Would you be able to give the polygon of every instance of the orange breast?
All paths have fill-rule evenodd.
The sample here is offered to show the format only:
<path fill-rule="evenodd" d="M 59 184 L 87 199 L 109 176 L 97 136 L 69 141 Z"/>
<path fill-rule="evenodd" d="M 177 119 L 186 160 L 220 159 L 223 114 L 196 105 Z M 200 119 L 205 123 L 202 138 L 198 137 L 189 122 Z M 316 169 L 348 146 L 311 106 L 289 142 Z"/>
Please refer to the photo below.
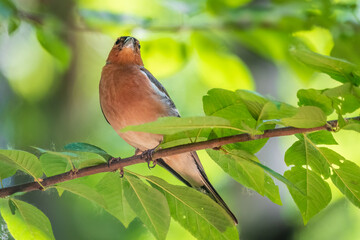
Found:
<path fill-rule="evenodd" d="M 150 83 L 146 76 L 140 71 L 139 67 L 135 65 L 129 66 L 123 66 L 111 64 L 107 64 L 103 69 L 99 88 L 100 92 L 100 101 L 104 114 L 109 122 L 113 127 L 117 131 L 122 128 L 129 125 L 136 125 L 148 122 L 155 121 L 157 118 L 168 115 L 166 106 L 164 105 L 151 87 Z"/>

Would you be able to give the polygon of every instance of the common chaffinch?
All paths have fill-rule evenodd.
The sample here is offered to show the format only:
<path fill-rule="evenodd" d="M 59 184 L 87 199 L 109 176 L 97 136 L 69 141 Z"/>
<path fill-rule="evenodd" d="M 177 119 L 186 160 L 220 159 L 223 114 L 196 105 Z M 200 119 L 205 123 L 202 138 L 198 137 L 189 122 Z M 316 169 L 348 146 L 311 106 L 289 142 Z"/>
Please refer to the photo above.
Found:
<path fill-rule="evenodd" d="M 120 132 L 121 129 L 129 125 L 138 125 L 157 120 L 160 117 L 173 116 L 180 117 L 179 113 L 169 95 L 165 89 L 161 84 L 144 66 L 140 53 L 140 42 L 135 38 L 127 36 L 123 36 L 118 38 L 110 52 L 102 71 L 99 88 L 100 98 L 100 104 L 105 118 L 114 129 L 127 143 L 136 148 L 137 152 L 142 152 L 157 147 L 164 137 L 162 135 L 149 133 L 129 131 L 125 132 Z M 222 206 L 237 225 L 237 219 L 210 183 L 206 175 L 196 151 L 171 156 L 156 160 L 157 163 L 169 171 L 185 184 L 207 194 L 221 206 Z"/>

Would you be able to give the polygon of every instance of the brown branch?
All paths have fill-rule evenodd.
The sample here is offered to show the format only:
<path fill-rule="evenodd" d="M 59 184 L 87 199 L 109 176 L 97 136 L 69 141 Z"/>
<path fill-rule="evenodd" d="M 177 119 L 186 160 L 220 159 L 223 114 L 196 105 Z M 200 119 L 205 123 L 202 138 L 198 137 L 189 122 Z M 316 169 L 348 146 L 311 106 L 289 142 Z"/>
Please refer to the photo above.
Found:
<path fill-rule="evenodd" d="M 242 134 L 230 136 L 199 142 L 182 145 L 156 151 L 153 155 L 153 159 L 156 159 L 187 152 L 212 148 L 218 148 L 224 145 L 238 142 L 242 142 L 266 138 L 293 135 L 299 133 L 304 133 L 325 130 L 331 131 L 337 127 L 338 121 L 334 120 L 328 122 L 323 126 L 312 128 L 302 128 L 286 127 L 273 129 L 264 131 L 264 134 L 260 135 L 251 136 L 247 134 Z M 55 184 L 98 173 L 114 171 L 123 168 L 127 166 L 146 162 L 139 154 L 131 157 L 123 159 L 119 159 L 109 164 L 102 164 L 81 169 L 76 172 L 71 171 L 61 174 L 46 178 L 41 181 L 41 185 L 46 188 Z M 28 192 L 36 190 L 43 190 L 38 182 L 32 182 L 0 189 L 0 197 L 2 198 L 18 192 Z M 360 121 L 360 117 L 355 117 L 350 119 Z"/>

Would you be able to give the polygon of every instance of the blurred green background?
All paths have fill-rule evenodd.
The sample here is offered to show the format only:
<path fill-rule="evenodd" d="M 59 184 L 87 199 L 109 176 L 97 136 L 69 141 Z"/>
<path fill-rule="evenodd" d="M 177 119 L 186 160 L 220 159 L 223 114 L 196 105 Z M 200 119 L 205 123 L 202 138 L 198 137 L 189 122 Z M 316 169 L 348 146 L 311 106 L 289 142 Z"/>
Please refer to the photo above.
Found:
<path fill-rule="evenodd" d="M 68 142 L 86 142 L 99 146 L 115 156 L 131 156 L 135 151 L 121 139 L 103 118 L 99 105 L 98 86 L 102 67 L 111 48 L 117 37 L 130 34 L 140 40 L 144 64 L 165 87 L 173 99 L 182 116 L 202 116 L 202 97 L 210 88 L 241 89 L 255 90 L 266 96 L 297 105 L 296 91 L 301 88 L 314 88 L 321 89 L 338 85 L 326 75 L 316 73 L 295 61 L 288 51 L 294 46 L 304 46 L 316 52 L 341 58 L 360 64 L 360 1 L 354 0 L 272 0 L 133 0 L 129 1 L 109 0 L 0 0 L 0 148 L 28 149 L 33 146 L 59 151 Z M 254 192 L 246 189 L 224 173 L 203 151 L 199 153 L 209 178 L 239 219 L 240 238 L 246 239 L 360 239 L 360 211 L 343 198 L 336 188 L 332 188 L 333 198 L 331 205 L 304 226 L 300 215 L 285 186 L 279 183 L 283 206 L 278 206 Z M 27 193 L 23 198 L 43 211 L 50 219 L 56 239 L 154 239 L 142 223 L 136 218 L 127 229 L 113 217 L 94 204 L 68 193 L 59 198 L 55 191 Z M 292 136 L 279 139 L 271 139 L 257 155 L 262 162 L 280 173 L 285 172 L 284 153 L 296 138 Z M 354 132 L 341 132 L 334 135 L 341 145 L 333 147 L 347 159 L 360 163 L 359 134 Z M 144 163 L 129 169 L 145 174 L 155 174 L 172 183 L 181 184 L 173 176 L 159 167 L 149 170 Z M 167 239 L 192 239 L 191 235 L 178 224 L 172 220 Z M 6 186 L 29 180 L 19 173 L 15 178 L 3 182 Z M 0 218 L 0 239 L 12 239 Z"/>

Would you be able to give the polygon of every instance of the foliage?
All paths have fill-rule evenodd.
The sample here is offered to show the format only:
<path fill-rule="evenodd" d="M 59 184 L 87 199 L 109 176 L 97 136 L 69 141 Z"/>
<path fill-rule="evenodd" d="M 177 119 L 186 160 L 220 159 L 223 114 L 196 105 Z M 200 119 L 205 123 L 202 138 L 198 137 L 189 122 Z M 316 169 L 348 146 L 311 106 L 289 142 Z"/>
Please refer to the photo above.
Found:
<path fill-rule="evenodd" d="M 69 142 L 63 135 L 74 130 L 61 128 L 65 115 L 75 115 L 78 130 L 83 128 L 86 137 L 90 129 L 97 129 L 91 117 L 79 117 L 84 107 L 79 104 L 66 104 L 64 92 L 72 92 L 72 87 L 88 85 L 90 81 L 73 84 L 75 78 L 92 79 L 95 74 L 77 62 L 77 56 L 97 52 L 99 48 L 107 50 L 112 44 L 104 41 L 95 48 L 88 32 L 95 31 L 115 37 L 120 32 L 127 35 L 143 31 L 142 54 L 148 68 L 161 78 L 173 78 L 181 83 L 177 89 L 184 98 L 189 98 L 187 108 L 199 112 L 181 85 L 188 84 L 198 95 L 203 93 L 203 108 L 205 115 L 180 118 L 162 118 L 155 122 L 137 126 L 129 126 L 121 131 L 141 131 L 166 135 L 160 147 L 166 148 L 244 133 L 253 137 L 280 126 L 302 128 L 311 128 L 327 125 L 326 121 L 337 117 L 338 126 L 330 131 L 296 134 L 297 139 L 287 150 L 284 157 L 288 170 L 281 174 L 268 167 L 255 154 L 264 147 L 269 139 L 261 139 L 225 145 L 219 150 L 208 149 L 207 153 L 221 169 L 239 183 L 278 204 L 282 204 L 276 179 L 286 185 L 302 217 L 305 224 L 330 204 L 336 187 L 355 207 L 360 207 L 360 166 L 333 150 L 331 146 L 346 143 L 334 141 L 333 133 L 346 130 L 360 133 L 360 121 L 346 119 L 357 115 L 360 107 L 360 75 L 358 2 L 354 1 L 287 1 L 275 0 L 263 5 L 252 1 L 222 1 L 212 0 L 190 1 L 154 1 L 151 8 L 125 7 L 110 1 L 65 1 L 61 3 L 21 5 L 22 1 L 0 0 L 0 26 L 7 31 L 0 36 L 15 36 L 24 29 L 31 33 L 28 41 L 37 43 L 38 53 L 26 52 L 23 41 L 16 41 L 16 51 L 4 48 L 7 65 L 0 61 L 0 78 L 6 79 L 10 88 L 24 103 L 17 112 L 11 110 L 11 101 L 3 101 L 6 91 L 0 93 L 0 110 L 14 116 L 14 124 L 20 128 L 8 134 L 15 139 L 21 139 L 21 145 L 41 145 L 37 137 L 48 140 L 46 133 L 52 132 L 53 136 L 61 136 L 58 143 Z M 60 197 L 65 191 L 83 198 L 105 211 L 129 228 L 135 218 L 139 218 L 156 239 L 165 239 L 169 234 L 170 220 L 174 220 L 198 239 L 238 239 L 238 231 L 225 211 L 206 195 L 188 187 L 171 184 L 160 178 L 126 170 L 123 179 L 118 172 L 94 175 L 54 185 L 45 191 L 55 189 Z M 27 151 L 8 149 L 0 151 L 0 179 L 2 183 L 20 172 L 41 184 L 42 178 L 108 162 L 112 155 L 97 146 L 79 142 L 68 144 L 60 151 L 37 148 Z M 293 83 L 296 77 L 306 83 L 321 75 L 325 88 L 304 88 L 297 91 L 298 107 L 293 106 L 289 101 L 279 101 L 247 89 L 254 88 L 253 78 L 242 54 L 243 49 L 285 68 L 292 78 L 286 80 Z M 12 236 L 17 239 L 55 239 L 50 222 L 39 208 L 20 200 L 16 194 L 0 200 L 0 212 Z M 10 71 L 13 61 L 27 74 L 18 74 L 18 70 Z M 128 6 L 140 6 L 148 4 L 146 0 L 137 0 Z M 88 92 L 80 96 L 93 95 L 97 87 L 97 83 Z M 74 75 L 74 66 L 87 70 Z M 24 135 L 22 128 L 35 131 Z M 0 126 L 0 130 L 7 133 L 6 127 Z M 62 109 L 71 109 L 64 115 Z M 76 95 L 67 97 L 79 100 Z M 191 81 L 199 79 L 197 85 Z M 7 122 L 2 115 L 0 121 Z M 9 107 L 2 103 L 9 102 Z"/>

